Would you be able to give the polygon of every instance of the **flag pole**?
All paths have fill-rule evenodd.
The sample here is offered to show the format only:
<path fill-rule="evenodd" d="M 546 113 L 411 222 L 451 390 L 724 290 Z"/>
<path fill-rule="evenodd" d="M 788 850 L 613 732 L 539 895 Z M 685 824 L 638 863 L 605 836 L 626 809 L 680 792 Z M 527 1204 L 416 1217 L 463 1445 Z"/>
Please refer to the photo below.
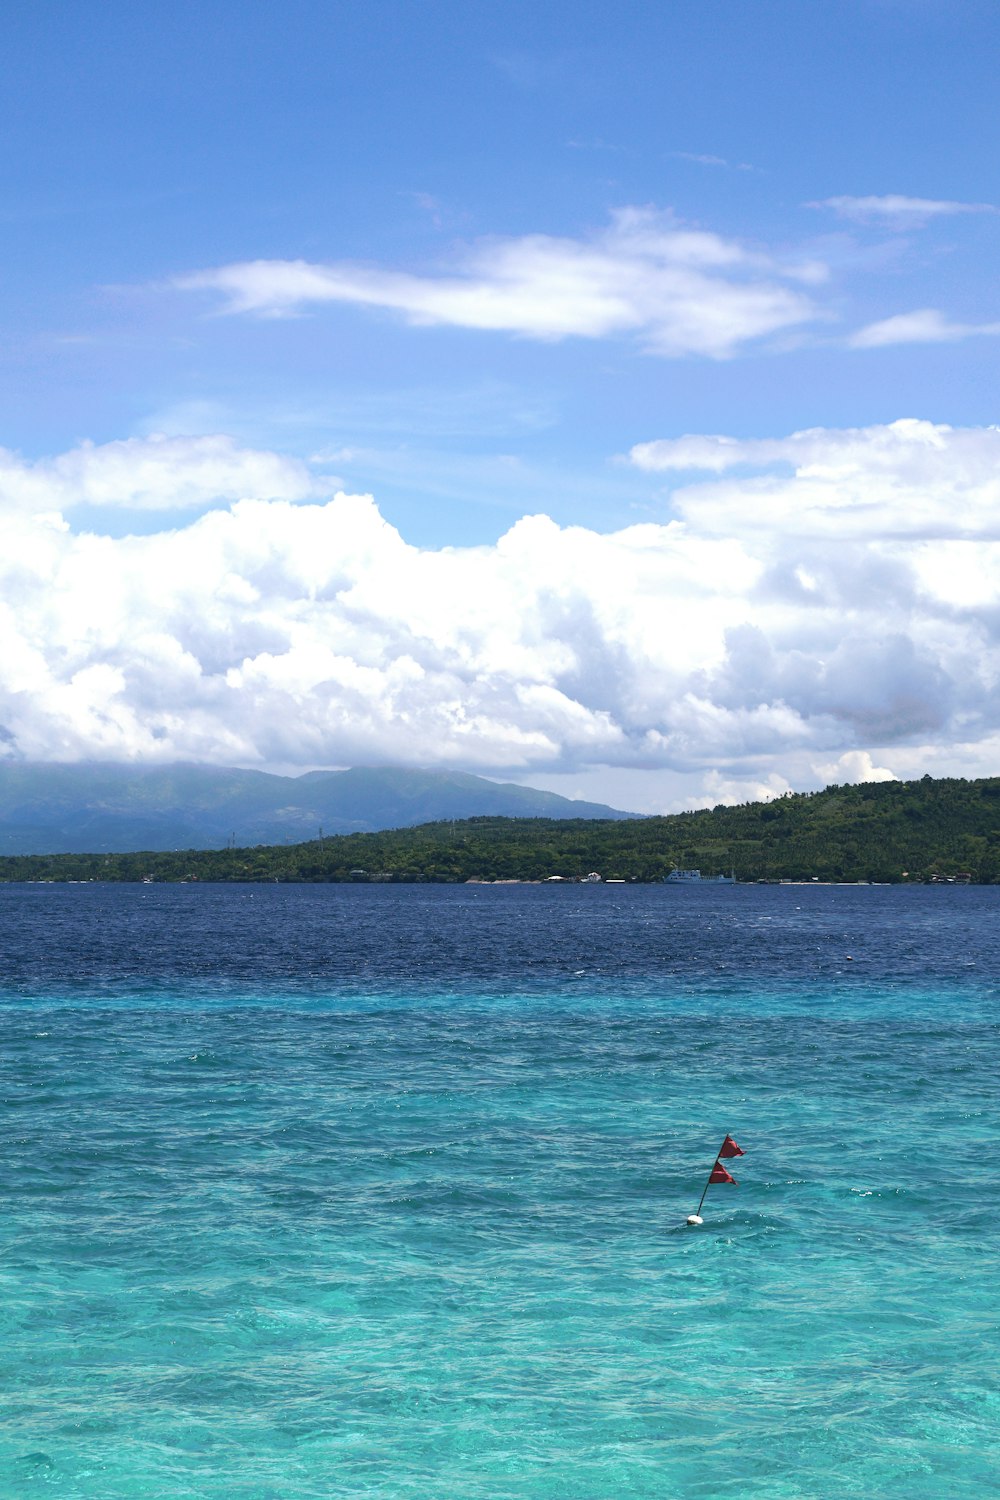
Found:
<path fill-rule="evenodd" d="M 724 1154 L 728 1156 L 743 1155 L 743 1151 L 736 1145 L 731 1136 L 727 1133 L 720 1147 L 705 1184 L 696 1212 L 687 1218 L 687 1224 L 696 1226 L 702 1224 L 701 1210 L 709 1187 L 717 1170 L 720 1166 Z M 733 1181 L 730 1176 L 722 1180 Z M 730 1145 L 732 1149 L 726 1150 Z"/>
<path fill-rule="evenodd" d="M 702 1222 L 700 1217 L 703 1204 L 709 1187 L 711 1183 L 711 1178 L 721 1160 L 721 1152 L 728 1138 L 728 1134 L 721 1145 L 715 1160 L 711 1168 L 697 1208 L 694 1215 L 689 1217 L 688 1222 Z"/>

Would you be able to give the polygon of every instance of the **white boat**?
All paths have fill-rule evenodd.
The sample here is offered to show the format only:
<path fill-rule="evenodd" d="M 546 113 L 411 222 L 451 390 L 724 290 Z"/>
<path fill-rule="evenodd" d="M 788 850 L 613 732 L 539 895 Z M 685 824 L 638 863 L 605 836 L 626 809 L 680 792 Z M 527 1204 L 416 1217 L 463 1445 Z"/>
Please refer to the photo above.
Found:
<path fill-rule="evenodd" d="M 676 883 L 691 884 L 695 883 L 732 884 L 736 883 L 734 874 L 728 875 L 721 874 L 713 877 L 703 877 L 699 869 L 689 869 L 675 868 L 662 878 L 665 883 Z"/>

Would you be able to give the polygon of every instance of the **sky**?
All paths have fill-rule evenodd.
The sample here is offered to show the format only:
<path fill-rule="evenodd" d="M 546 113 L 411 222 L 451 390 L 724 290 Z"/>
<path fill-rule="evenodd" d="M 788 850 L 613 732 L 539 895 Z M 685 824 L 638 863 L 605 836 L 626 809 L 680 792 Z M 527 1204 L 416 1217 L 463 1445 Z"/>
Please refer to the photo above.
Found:
<path fill-rule="evenodd" d="M 362 764 L 470 771 L 649 813 L 762 798 L 854 780 L 1000 774 L 1000 332 L 999 11 L 992 0 L 675 0 L 662 4 L 584 0 L 173 1 L 37 0 L 0 16 L 6 84 L 0 102 L 0 756 L 30 761 L 203 762 L 286 772 Z"/>

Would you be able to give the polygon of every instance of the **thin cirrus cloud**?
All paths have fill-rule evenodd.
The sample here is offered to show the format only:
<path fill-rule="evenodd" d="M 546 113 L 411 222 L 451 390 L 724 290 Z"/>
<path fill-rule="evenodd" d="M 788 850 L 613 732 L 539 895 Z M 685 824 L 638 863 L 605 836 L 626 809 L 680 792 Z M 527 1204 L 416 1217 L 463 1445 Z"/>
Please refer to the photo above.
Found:
<path fill-rule="evenodd" d="M 278 260 L 241 262 L 177 277 L 173 284 L 182 290 L 221 293 L 230 312 L 287 316 L 324 303 L 354 304 L 398 313 L 411 323 L 499 331 L 543 341 L 631 337 L 652 353 L 667 357 L 694 355 L 728 359 L 748 344 L 797 328 L 824 315 L 802 287 L 823 280 L 826 269 L 817 262 L 786 264 L 710 232 L 689 228 L 649 209 L 631 208 L 618 211 L 604 230 L 581 240 L 540 234 L 485 240 L 459 253 L 440 274 L 422 274 L 336 262 L 324 264 Z"/>
<path fill-rule="evenodd" d="M 668 153 L 670 158 L 684 161 L 699 165 L 751 172 L 756 170 L 751 164 L 744 162 L 732 162 L 728 159 L 712 153 L 701 153 L 678 150 L 674 150 Z"/>
<path fill-rule="evenodd" d="M 530 773 L 596 766 L 683 771 L 706 779 L 722 766 L 728 787 L 765 783 L 775 763 L 855 767 L 868 776 L 899 767 L 896 755 L 928 760 L 960 742 L 983 758 L 1000 750 L 1000 481 L 1000 431 L 911 420 L 855 430 L 817 429 L 771 440 L 698 435 L 637 448 L 632 462 L 667 474 L 701 469 L 708 476 L 673 495 L 676 518 L 604 534 L 537 515 L 522 518 L 491 546 L 432 548 L 409 545 L 368 496 L 340 494 L 320 500 L 246 499 L 153 534 L 118 538 L 79 532 L 19 504 L 0 509 L 0 735 L 4 753 L 29 758 L 98 758 L 299 766 L 402 762 Z M 124 496 L 142 492 L 124 465 L 119 481 Z"/>
<path fill-rule="evenodd" d="M 860 223 L 875 223 L 898 229 L 915 228 L 939 218 L 965 214 L 993 214 L 999 212 L 995 205 L 984 203 L 968 203 L 951 200 L 931 199 L 895 194 L 861 196 L 841 195 L 807 203 L 805 207 L 831 211 L 841 218 Z"/>
<path fill-rule="evenodd" d="M 851 347 L 862 349 L 880 348 L 903 344 L 958 342 L 969 337 L 982 336 L 994 336 L 1000 334 L 1000 322 L 970 324 L 953 321 L 939 310 L 927 308 L 896 315 L 867 325 L 850 336 L 848 342 Z"/>

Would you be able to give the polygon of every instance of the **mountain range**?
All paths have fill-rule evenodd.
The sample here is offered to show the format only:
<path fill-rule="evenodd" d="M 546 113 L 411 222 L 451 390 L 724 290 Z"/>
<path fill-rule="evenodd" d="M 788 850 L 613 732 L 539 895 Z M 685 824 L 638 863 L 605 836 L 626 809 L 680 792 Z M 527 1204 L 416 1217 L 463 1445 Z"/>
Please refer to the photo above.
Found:
<path fill-rule="evenodd" d="M 337 771 L 316 771 L 293 777 L 249 770 L 183 765 L 153 768 L 106 764 L 0 764 L 0 855 L 205 849 L 299 842 L 323 835 L 368 832 L 485 815 L 526 818 L 623 819 L 633 815 L 598 804 L 574 801 L 552 793 L 457 772 L 442 773 L 394 768 L 359 768 Z"/>
<path fill-rule="evenodd" d="M 658 881 L 676 868 L 699 870 L 706 882 L 671 884 L 671 892 L 682 900 L 685 889 L 729 890 L 711 883 L 714 876 L 733 871 L 740 882 L 788 880 L 803 883 L 907 883 L 1000 885 L 1000 777 L 971 780 L 925 778 L 829 787 L 819 792 L 785 795 L 764 803 L 724 806 L 665 816 L 582 820 L 481 815 L 291 844 L 199 851 L 110 853 L 88 852 L 0 858 L 0 881 L 185 881 L 296 882 L 581 880 Z M 927 911 L 929 942 L 937 921 L 955 921 L 955 910 L 940 919 Z M 979 907 L 979 920 L 988 920 L 987 908 Z"/>

